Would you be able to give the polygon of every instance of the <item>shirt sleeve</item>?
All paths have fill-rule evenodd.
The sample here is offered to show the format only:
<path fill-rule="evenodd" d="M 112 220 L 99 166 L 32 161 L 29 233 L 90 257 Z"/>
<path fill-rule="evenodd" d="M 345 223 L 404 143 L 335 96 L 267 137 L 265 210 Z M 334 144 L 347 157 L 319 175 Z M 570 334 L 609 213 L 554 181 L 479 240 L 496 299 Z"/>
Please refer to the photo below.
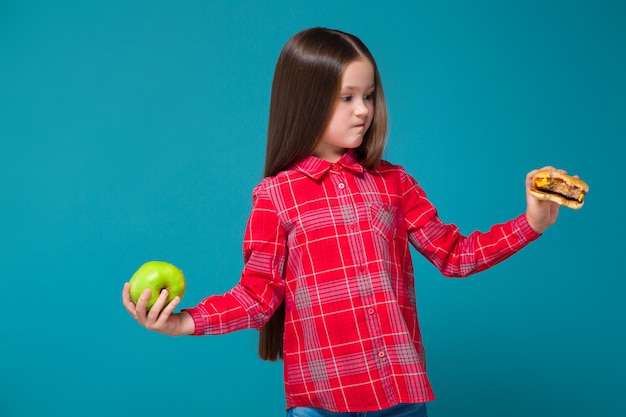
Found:
<path fill-rule="evenodd" d="M 496 224 L 487 232 L 476 231 L 467 236 L 462 235 L 457 226 L 445 223 L 441 221 L 435 208 L 427 198 L 423 190 L 416 181 L 403 170 L 401 176 L 402 200 L 405 222 L 410 241 L 417 251 L 432 263 L 444 276 L 453 277 L 464 277 L 487 269 L 509 257 L 540 236 L 529 226 L 525 213 L 503 224 Z"/>
<path fill-rule="evenodd" d="M 195 325 L 195 335 L 222 334 L 248 328 L 260 329 L 269 320 L 284 298 L 284 290 L 283 273 L 286 255 L 286 234 L 273 204 L 269 197 L 264 180 L 253 192 L 253 207 L 247 223 L 243 246 L 244 266 L 239 283 L 233 289 L 222 295 L 208 296 L 195 307 L 184 310 L 191 315 Z"/>

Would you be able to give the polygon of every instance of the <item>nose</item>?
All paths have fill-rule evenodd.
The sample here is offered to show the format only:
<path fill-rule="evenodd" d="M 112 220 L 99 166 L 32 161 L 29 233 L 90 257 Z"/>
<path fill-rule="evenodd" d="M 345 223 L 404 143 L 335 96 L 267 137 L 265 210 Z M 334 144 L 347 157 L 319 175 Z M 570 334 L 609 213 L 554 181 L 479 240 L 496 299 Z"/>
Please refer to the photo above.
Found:
<path fill-rule="evenodd" d="M 357 100 L 359 101 L 355 101 L 355 107 L 354 111 L 355 115 L 359 117 L 363 117 L 367 116 L 370 110 L 368 106 L 364 101 L 365 100 Z"/>

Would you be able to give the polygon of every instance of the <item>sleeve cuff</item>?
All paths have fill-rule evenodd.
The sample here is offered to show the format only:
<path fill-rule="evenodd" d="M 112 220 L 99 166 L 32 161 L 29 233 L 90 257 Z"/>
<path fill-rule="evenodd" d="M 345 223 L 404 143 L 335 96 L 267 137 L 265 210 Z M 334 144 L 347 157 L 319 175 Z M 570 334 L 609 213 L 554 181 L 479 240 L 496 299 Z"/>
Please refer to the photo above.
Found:
<path fill-rule="evenodd" d="M 208 316 L 202 307 L 196 306 L 197 307 L 188 308 L 180 310 L 189 314 L 192 319 L 194 323 L 195 329 L 191 335 L 196 336 L 204 335 L 204 331 L 205 325 L 203 318 L 204 317 Z"/>
<path fill-rule="evenodd" d="M 527 219 L 526 214 L 522 214 L 516 218 L 515 221 L 518 230 L 520 234 L 523 239 L 529 242 L 537 239 L 542 235 L 534 231 L 534 230 L 530 225 Z"/>

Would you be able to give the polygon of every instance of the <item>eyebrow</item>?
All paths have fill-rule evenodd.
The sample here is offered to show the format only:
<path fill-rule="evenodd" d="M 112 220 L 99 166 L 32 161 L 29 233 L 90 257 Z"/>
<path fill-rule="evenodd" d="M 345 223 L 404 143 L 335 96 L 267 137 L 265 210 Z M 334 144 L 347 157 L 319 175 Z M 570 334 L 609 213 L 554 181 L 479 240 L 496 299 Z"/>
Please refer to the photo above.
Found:
<path fill-rule="evenodd" d="M 343 86 L 342 85 L 341 90 L 347 90 L 351 91 L 358 90 L 361 88 L 354 86 Z M 373 84 L 371 85 L 364 90 L 373 90 L 377 87 L 375 86 L 377 85 Z"/>

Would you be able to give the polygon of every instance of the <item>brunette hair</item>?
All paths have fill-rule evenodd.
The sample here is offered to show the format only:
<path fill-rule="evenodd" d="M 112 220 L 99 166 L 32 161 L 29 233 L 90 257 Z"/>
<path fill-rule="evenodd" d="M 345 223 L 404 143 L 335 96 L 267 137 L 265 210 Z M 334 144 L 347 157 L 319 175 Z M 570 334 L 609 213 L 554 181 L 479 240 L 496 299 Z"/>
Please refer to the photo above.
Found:
<path fill-rule="evenodd" d="M 374 58 L 363 42 L 355 36 L 341 31 L 319 27 L 304 30 L 294 35 L 282 49 L 276 65 L 272 87 L 266 149 L 265 176 L 273 176 L 312 154 L 330 120 L 340 93 L 342 75 L 347 65 L 359 59 L 366 59 L 373 65 L 375 76 L 374 117 L 361 145 L 356 149 L 358 160 L 365 168 L 374 169 L 381 160 L 387 139 L 387 110 L 380 76 Z M 266 325 L 260 330 L 259 355 L 264 360 L 274 361 L 283 357 L 283 342 L 285 307 L 283 302 Z"/>

